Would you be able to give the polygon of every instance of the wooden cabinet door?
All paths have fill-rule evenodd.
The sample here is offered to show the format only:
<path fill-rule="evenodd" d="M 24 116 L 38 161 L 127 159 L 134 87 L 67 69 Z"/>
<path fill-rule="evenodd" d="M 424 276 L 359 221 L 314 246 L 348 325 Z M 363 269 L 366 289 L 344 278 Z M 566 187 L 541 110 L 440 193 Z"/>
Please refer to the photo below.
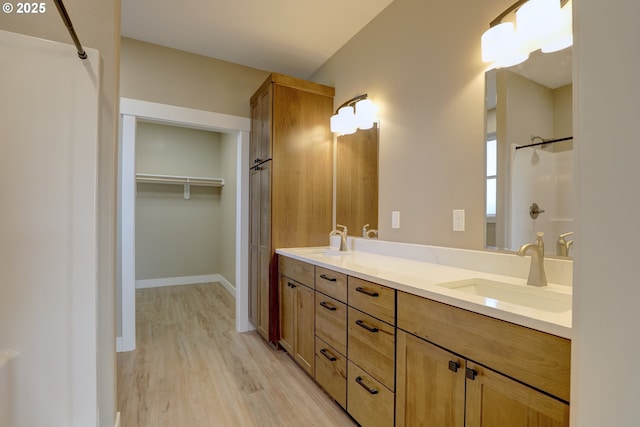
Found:
<path fill-rule="evenodd" d="M 267 86 L 265 90 L 261 95 L 259 100 L 260 106 L 260 133 L 259 146 L 257 150 L 258 160 L 263 161 L 272 157 L 271 137 L 272 131 L 272 111 L 273 109 L 272 102 L 273 84 Z"/>
<path fill-rule="evenodd" d="M 289 354 L 293 355 L 294 351 L 294 335 L 295 337 L 294 322 L 295 318 L 294 309 L 295 287 L 298 286 L 296 282 L 284 276 L 280 275 L 279 280 L 279 316 L 280 324 L 279 343 Z"/>
<path fill-rule="evenodd" d="M 314 376 L 315 356 L 315 339 L 314 334 L 315 326 L 315 291 L 303 285 L 298 285 L 294 288 L 295 300 L 294 331 L 295 336 L 294 349 L 294 359 L 309 375 Z"/>
<path fill-rule="evenodd" d="M 260 226 L 260 174 L 258 170 L 251 170 L 250 175 L 250 200 L 249 215 L 250 219 L 249 242 L 249 318 L 253 325 L 258 327 L 259 321 L 259 274 L 259 258 L 258 253 Z"/>
<path fill-rule="evenodd" d="M 401 427 L 405 426 L 410 427 L 416 426 L 427 427 L 464 427 L 465 393 L 465 369 L 464 360 L 428 342 L 398 329 L 397 338 L 397 374 L 396 397 L 396 426 Z M 512 426 L 508 423 L 494 425 L 493 427 L 506 426 Z"/>
<path fill-rule="evenodd" d="M 484 367 L 467 361 L 467 367 L 471 372 L 466 382 L 467 392 L 466 406 L 467 414 L 466 427 L 490 427 L 499 426 L 522 427 L 569 427 L 569 405 Z"/>
<path fill-rule="evenodd" d="M 271 158 L 271 134 L 272 100 L 273 84 L 265 85 L 263 90 L 254 101 L 251 105 L 251 119 L 252 123 L 250 145 L 250 166 L 256 165 L 265 160 Z"/>

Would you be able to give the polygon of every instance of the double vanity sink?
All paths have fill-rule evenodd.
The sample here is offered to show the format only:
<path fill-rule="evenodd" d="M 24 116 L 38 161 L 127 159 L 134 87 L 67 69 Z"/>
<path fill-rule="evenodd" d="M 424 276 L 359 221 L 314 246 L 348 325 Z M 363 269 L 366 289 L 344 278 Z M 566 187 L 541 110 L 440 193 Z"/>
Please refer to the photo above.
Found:
<path fill-rule="evenodd" d="M 280 343 L 300 366 L 361 425 L 371 427 L 383 426 L 484 427 L 509 424 L 536 427 L 569 425 L 572 294 L 568 281 L 572 265 L 549 259 L 549 285 L 542 287 L 527 286 L 528 259 L 511 254 L 497 254 L 414 245 L 402 247 L 386 242 L 373 243 L 363 239 L 350 242 L 367 250 L 336 251 L 325 247 L 279 249 Z"/>
<path fill-rule="evenodd" d="M 526 285 L 526 279 L 510 276 L 427 262 L 418 261 L 357 250 L 342 252 L 328 247 L 310 247 L 306 248 L 278 249 L 277 253 L 367 280 L 374 281 L 396 289 L 468 310 L 569 339 L 571 339 L 572 287 L 553 283 L 543 287 Z M 525 261 L 514 255 L 501 255 L 505 257 L 512 257 L 514 262 Z"/>

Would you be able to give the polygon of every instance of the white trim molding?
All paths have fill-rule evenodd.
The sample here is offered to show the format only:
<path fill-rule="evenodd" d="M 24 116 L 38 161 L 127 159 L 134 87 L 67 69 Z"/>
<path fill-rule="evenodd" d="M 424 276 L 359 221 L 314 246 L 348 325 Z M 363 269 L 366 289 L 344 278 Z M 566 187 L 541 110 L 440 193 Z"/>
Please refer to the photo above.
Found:
<path fill-rule="evenodd" d="M 143 289 L 160 287 L 209 283 L 219 283 L 223 286 L 235 297 L 235 293 L 236 287 L 225 279 L 221 274 L 209 274 L 207 275 L 202 275 L 188 276 L 164 278 L 148 279 L 135 280 L 136 289 Z"/>
<path fill-rule="evenodd" d="M 225 280 L 215 279 L 236 296 L 236 328 L 240 333 L 253 329 L 248 318 L 248 231 L 249 227 L 248 218 L 249 198 L 248 194 L 249 140 L 251 122 L 249 118 L 126 98 L 120 98 L 120 114 L 123 122 L 119 148 L 120 152 L 119 177 L 121 186 L 119 212 L 121 224 L 118 255 L 121 265 L 120 284 L 121 289 L 122 327 L 122 336 L 120 342 L 122 351 L 130 351 L 135 349 L 135 288 L 149 284 L 135 281 L 135 152 L 135 126 L 138 120 L 220 132 L 237 136 L 238 149 L 237 168 L 236 275 L 236 287 Z"/>

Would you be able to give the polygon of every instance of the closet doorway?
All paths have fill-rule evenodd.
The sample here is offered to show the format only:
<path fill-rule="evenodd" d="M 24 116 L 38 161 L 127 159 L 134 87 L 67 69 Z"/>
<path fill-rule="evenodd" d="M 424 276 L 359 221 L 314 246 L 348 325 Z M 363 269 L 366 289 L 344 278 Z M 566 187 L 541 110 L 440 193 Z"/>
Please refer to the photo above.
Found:
<path fill-rule="evenodd" d="M 219 134 L 221 143 L 235 142 L 236 150 L 235 199 L 235 284 L 221 281 L 236 297 L 236 328 L 240 333 L 253 329 L 248 319 L 248 196 L 249 133 L 250 127 L 250 119 L 246 118 L 150 102 L 121 98 L 120 103 L 120 125 L 118 187 L 117 293 L 116 316 L 117 351 L 130 351 L 135 349 L 135 301 L 136 279 L 135 235 L 136 207 L 136 163 L 135 159 L 137 127 L 149 124 L 164 125 L 215 132 Z M 191 186 L 184 187 L 184 198 L 190 197 Z M 214 176 L 212 181 L 203 183 L 207 185 L 219 185 Z M 139 174 L 138 179 L 157 179 L 157 177 L 142 177 Z M 172 176 L 159 178 L 176 179 Z"/>

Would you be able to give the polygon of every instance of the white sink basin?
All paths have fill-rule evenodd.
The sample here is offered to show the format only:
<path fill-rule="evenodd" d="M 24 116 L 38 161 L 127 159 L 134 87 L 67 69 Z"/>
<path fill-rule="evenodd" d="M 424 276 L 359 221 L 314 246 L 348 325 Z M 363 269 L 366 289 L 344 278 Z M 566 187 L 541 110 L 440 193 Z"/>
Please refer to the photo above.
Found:
<path fill-rule="evenodd" d="M 440 284 L 439 286 L 472 295 L 483 297 L 485 305 L 493 307 L 499 307 L 500 303 L 508 303 L 531 308 L 552 313 L 560 313 L 572 310 L 572 295 L 552 291 L 545 287 L 538 288 L 536 287 L 517 285 L 476 278 Z"/>

